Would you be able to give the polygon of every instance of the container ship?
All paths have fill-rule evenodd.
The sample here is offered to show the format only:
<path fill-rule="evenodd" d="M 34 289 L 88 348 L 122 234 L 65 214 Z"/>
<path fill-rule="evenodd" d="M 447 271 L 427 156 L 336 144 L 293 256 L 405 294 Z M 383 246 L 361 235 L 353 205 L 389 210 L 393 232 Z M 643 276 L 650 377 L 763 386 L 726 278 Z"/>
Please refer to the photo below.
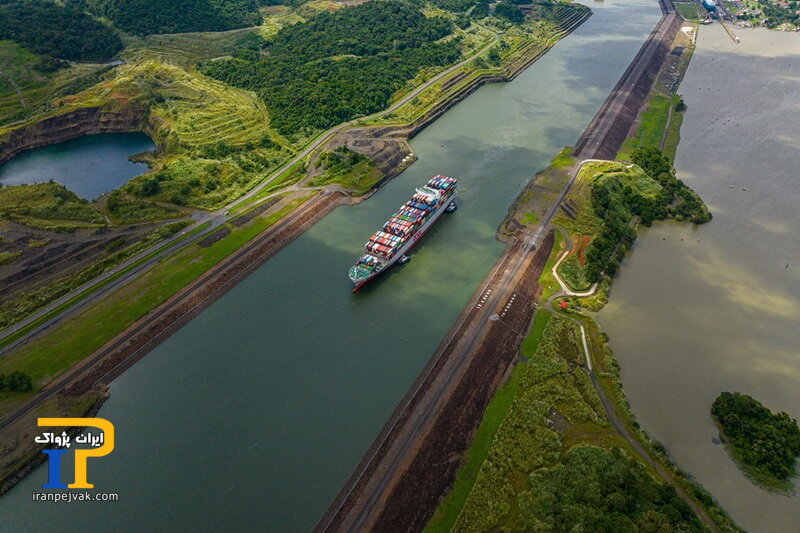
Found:
<path fill-rule="evenodd" d="M 354 285 L 353 292 L 397 262 L 404 263 L 409 259 L 406 254 L 444 213 L 456 210 L 455 198 L 457 185 L 457 180 L 446 176 L 436 175 L 424 186 L 416 189 L 415 194 L 383 225 L 382 229 L 373 234 L 365 246 L 365 253 L 349 271 L 349 276 Z"/>

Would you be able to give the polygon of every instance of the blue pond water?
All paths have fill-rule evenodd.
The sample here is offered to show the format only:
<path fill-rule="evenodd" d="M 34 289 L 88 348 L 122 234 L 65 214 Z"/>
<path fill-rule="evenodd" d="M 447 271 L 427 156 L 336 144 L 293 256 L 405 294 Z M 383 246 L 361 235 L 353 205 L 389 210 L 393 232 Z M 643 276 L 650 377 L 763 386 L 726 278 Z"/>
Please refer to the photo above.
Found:
<path fill-rule="evenodd" d="M 129 161 L 128 156 L 154 149 L 154 142 L 143 133 L 110 133 L 84 136 L 73 140 L 26 151 L 0 166 L 0 184 L 7 186 L 43 182 L 51 179 L 63 185 L 84 199 L 95 199 L 104 193 L 122 186 L 130 179 L 147 171 L 147 165 Z"/>

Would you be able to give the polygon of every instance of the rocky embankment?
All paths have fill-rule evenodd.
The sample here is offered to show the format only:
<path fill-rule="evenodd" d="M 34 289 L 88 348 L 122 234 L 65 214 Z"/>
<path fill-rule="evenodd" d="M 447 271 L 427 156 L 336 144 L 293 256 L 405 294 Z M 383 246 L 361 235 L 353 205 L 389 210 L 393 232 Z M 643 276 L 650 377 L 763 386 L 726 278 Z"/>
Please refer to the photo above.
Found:
<path fill-rule="evenodd" d="M 105 133 L 130 132 L 144 132 L 153 137 L 154 125 L 145 111 L 132 107 L 128 107 L 113 111 L 106 111 L 98 107 L 86 107 L 70 111 L 10 130 L 0 135 L 0 164 L 4 163 L 19 153 L 30 149 L 71 140 L 85 135 Z"/>

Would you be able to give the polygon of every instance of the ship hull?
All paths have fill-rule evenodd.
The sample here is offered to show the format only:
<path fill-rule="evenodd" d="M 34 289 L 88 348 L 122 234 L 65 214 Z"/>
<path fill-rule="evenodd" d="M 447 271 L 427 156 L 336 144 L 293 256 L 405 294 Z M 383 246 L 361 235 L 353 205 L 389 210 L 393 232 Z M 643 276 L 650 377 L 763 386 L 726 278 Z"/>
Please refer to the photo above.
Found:
<path fill-rule="evenodd" d="M 455 200 L 455 195 L 446 201 L 433 213 L 431 217 L 385 264 L 381 269 L 366 277 L 353 282 L 354 284 L 353 292 L 359 290 L 362 286 L 380 275 L 393 265 L 404 255 L 412 249 L 427 232 L 441 217 Z"/>

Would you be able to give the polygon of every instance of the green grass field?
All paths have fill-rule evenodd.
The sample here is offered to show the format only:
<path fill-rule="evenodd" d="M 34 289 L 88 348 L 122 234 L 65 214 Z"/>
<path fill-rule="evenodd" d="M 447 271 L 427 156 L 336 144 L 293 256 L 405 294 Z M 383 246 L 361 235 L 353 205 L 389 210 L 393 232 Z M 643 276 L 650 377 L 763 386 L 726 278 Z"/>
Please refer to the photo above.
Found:
<path fill-rule="evenodd" d="M 491 443 L 517 392 L 525 363 L 516 364 L 507 382 L 499 388 L 485 411 L 480 425 L 466 455 L 466 461 L 459 470 L 457 479 L 425 529 L 426 533 L 443 533 L 451 530 L 457 519 L 467 497 L 474 484 L 481 466 L 488 455 Z M 546 311 L 541 311 L 536 314 L 532 325 L 520 348 L 520 353 L 526 358 L 532 357 L 535 353 L 544 330 L 552 314 Z"/>
<path fill-rule="evenodd" d="M 309 196 L 293 200 L 274 213 L 266 217 L 257 217 L 247 224 L 238 228 L 232 226 L 230 234 L 205 249 L 195 244 L 168 258 L 146 273 L 107 297 L 89 306 L 79 315 L 68 318 L 55 327 L 48 335 L 41 337 L 6 355 L 0 361 L 0 373 L 8 373 L 18 370 L 28 373 L 38 386 L 42 386 L 97 349 L 128 326 L 192 281 L 292 210 L 307 200 Z M 118 305 L 123 300 L 126 305 Z"/>
<path fill-rule="evenodd" d="M 696 2 L 682 2 L 674 4 L 679 14 L 689 21 L 698 21 L 706 16 L 705 10 Z"/>
<path fill-rule="evenodd" d="M 627 139 L 617 155 L 617 159 L 625 160 L 629 158 L 629 154 L 637 147 L 650 147 L 659 148 L 668 122 L 671 108 L 675 102 L 673 98 L 658 93 L 649 95 L 645 110 L 639 115 L 639 125 L 635 135 Z M 673 111 L 673 115 L 678 114 Z"/>

